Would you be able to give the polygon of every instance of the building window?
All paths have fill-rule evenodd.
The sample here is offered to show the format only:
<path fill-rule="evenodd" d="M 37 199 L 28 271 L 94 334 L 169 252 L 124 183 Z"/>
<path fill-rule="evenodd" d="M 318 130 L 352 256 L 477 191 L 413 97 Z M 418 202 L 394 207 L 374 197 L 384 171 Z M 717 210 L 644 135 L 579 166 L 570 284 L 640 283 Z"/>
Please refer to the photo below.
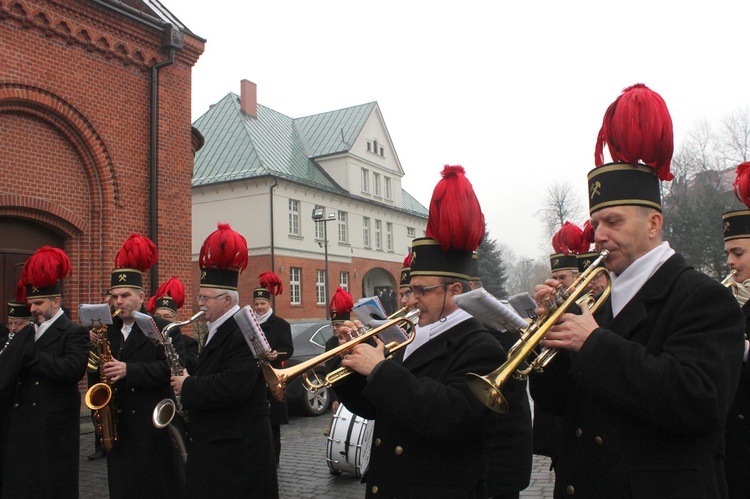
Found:
<path fill-rule="evenodd" d="M 415 228 L 411 227 L 407 227 L 407 237 L 411 238 L 415 238 Z"/>
<path fill-rule="evenodd" d="M 379 155 L 382 157 L 384 157 L 384 149 L 385 148 L 381 147 L 379 149 Z"/>
<path fill-rule="evenodd" d="M 300 202 L 296 200 L 289 199 L 289 234 L 291 235 L 300 236 L 300 218 L 299 216 Z"/>
<path fill-rule="evenodd" d="M 301 304 L 301 268 L 290 267 L 289 273 L 290 273 L 289 293 L 290 297 L 290 304 Z"/>
<path fill-rule="evenodd" d="M 338 215 L 338 237 L 340 243 L 348 243 L 348 236 L 347 217 L 347 213 L 339 210 Z"/>
<path fill-rule="evenodd" d="M 370 237 L 370 217 L 363 217 L 363 246 L 366 248 L 370 248 L 371 244 Z"/>
<path fill-rule="evenodd" d="M 384 177 L 384 195 L 385 199 L 390 200 L 392 200 L 392 191 L 391 178 L 389 177 Z"/>
<path fill-rule="evenodd" d="M 380 174 L 374 173 L 373 174 L 373 195 L 377 197 L 381 196 Z"/>
<path fill-rule="evenodd" d="M 387 251 L 393 251 L 393 227 L 392 223 L 388 222 L 386 224 L 386 247 Z"/>
<path fill-rule="evenodd" d="M 380 220 L 375 220 L 375 246 L 377 250 L 382 250 L 382 239 L 381 235 L 382 229 L 382 221 Z"/>
<path fill-rule="evenodd" d="M 325 270 L 316 270 L 316 303 L 319 305 L 325 305 L 326 303 L 325 291 L 326 287 L 325 278 Z"/>
<path fill-rule="evenodd" d="M 365 193 L 369 193 L 369 171 L 366 169 L 362 168 L 361 171 L 361 191 Z"/>
<path fill-rule="evenodd" d="M 321 240 L 321 242 L 324 238 L 325 222 L 314 222 L 315 230 L 315 239 L 317 240 Z M 315 209 L 318 210 L 318 209 L 323 210 L 323 214 L 324 212 L 325 214 L 324 207 L 317 205 L 316 204 Z"/>
<path fill-rule="evenodd" d="M 341 271 L 339 277 L 339 283 L 340 287 L 341 287 L 347 291 L 349 290 L 349 272 L 345 272 Z"/>

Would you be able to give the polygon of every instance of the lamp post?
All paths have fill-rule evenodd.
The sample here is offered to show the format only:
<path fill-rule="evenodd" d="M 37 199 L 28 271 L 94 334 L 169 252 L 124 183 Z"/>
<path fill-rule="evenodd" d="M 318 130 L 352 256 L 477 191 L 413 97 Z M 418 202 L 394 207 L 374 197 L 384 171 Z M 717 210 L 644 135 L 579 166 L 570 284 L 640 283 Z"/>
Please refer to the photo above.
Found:
<path fill-rule="evenodd" d="M 324 253 L 325 264 L 324 277 L 324 293 L 325 301 L 326 319 L 330 321 L 329 300 L 329 278 L 328 255 L 327 222 L 335 220 L 336 216 L 336 213 L 329 213 L 326 218 L 325 213 L 325 209 L 321 207 L 315 207 L 312 212 L 312 220 L 318 223 L 323 223 Z"/>

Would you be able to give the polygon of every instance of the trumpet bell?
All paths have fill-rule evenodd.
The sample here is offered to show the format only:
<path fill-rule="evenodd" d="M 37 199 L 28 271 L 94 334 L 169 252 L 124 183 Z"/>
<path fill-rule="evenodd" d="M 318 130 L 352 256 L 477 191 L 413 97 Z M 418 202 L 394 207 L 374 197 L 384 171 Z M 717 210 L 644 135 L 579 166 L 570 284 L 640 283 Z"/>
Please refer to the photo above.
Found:
<path fill-rule="evenodd" d="M 509 406 L 506 399 L 496 385 L 487 378 L 474 373 L 469 373 L 466 375 L 467 385 L 475 397 L 480 400 L 483 404 L 496 413 L 504 414 L 508 412 Z"/>
<path fill-rule="evenodd" d="M 170 399 L 164 399 L 155 406 L 152 415 L 152 421 L 155 427 L 159 429 L 165 428 L 171 423 L 176 413 L 176 405 L 174 401 Z"/>
<path fill-rule="evenodd" d="M 107 383 L 98 383 L 89 388 L 84 397 L 84 401 L 87 407 L 92 410 L 99 410 L 106 406 L 110 401 L 112 397 L 112 389 Z"/>

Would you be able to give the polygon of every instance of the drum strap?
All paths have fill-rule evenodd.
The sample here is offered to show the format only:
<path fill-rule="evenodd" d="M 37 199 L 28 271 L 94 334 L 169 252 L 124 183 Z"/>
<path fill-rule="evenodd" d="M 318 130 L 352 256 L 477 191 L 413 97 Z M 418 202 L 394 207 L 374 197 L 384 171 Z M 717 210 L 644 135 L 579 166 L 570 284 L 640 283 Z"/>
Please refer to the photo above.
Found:
<path fill-rule="evenodd" d="M 357 418 L 356 415 L 352 414 L 347 431 L 346 440 L 345 438 L 344 454 L 346 457 L 348 463 L 349 453 L 349 449 L 351 441 L 351 437 L 353 430 L 354 425 Z"/>

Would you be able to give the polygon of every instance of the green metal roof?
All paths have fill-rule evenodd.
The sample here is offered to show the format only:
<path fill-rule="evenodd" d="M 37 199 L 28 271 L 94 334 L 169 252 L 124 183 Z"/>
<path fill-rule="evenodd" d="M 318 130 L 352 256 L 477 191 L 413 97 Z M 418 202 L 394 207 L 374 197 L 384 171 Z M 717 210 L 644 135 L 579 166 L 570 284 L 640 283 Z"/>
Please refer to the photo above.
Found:
<path fill-rule="evenodd" d="M 241 109 L 239 96 L 231 92 L 213 106 L 193 124 L 205 138 L 205 144 L 195 155 L 192 185 L 195 187 L 264 176 L 273 176 L 346 196 L 351 196 L 315 163 L 314 158 L 348 152 L 377 104 L 373 102 L 340 110 L 294 119 L 258 104 L 258 119 L 246 115 Z M 427 218 L 427 209 L 402 189 L 403 201 L 402 211 Z M 382 205 L 389 208 L 394 206 Z"/>

